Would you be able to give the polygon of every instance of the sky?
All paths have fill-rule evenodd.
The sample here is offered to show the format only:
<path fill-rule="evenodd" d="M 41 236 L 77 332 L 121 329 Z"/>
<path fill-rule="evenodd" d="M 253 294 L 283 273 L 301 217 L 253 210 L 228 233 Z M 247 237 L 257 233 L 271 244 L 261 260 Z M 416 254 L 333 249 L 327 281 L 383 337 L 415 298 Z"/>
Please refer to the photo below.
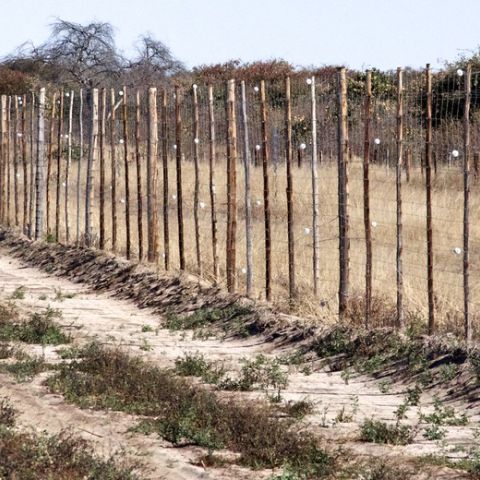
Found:
<path fill-rule="evenodd" d="M 50 24 L 59 18 L 80 23 L 88 23 L 93 20 L 111 23 L 115 28 L 117 46 L 128 55 L 134 52 L 133 46 L 141 34 L 148 32 L 168 46 L 174 55 L 189 67 L 202 64 L 218 63 L 237 58 L 248 61 L 282 58 L 296 65 L 303 66 L 331 64 L 361 69 L 371 68 L 390 69 L 400 66 L 420 67 L 430 62 L 435 68 L 441 66 L 445 60 L 454 60 L 461 54 L 477 49 L 480 44 L 480 0 L 220 0 L 0 0 L 2 11 L 0 18 L 0 56 L 5 55 L 27 40 L 39 44 L 48 37 Z"/>

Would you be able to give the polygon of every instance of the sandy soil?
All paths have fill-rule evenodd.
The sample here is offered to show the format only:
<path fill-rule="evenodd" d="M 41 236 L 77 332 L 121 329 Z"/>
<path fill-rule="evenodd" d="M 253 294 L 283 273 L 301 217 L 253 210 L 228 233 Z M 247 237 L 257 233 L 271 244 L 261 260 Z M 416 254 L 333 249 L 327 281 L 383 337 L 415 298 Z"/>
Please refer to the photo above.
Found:
<path fill-rule="evenodd" d="M 258 354 L 277 355 L 288 353 L 290 347 L 282 347 L 259 336 L 242 339 L 193 339 L 191 333 L 173 333 L 160 327 L 160 318 L 148 309 L 139 309 L 129 302 L 116 299 L 106 294 L 92 293 L 83 285 L 61 278 L 53 277 L 37 269 L 24 266 L 0 250 L 0 274 L 1 296 L 6 298 L 19 286 L 25 287 L 25 299 L 14 301 L 22 308 L 30 310 L 49 305 L 60 310 L 63 315 L 61 322 L 65 329 L 69 329 L 80 343 L 95 338 L 103 342 L 124 347 L 162 366 L 171 366 L 176 358 L 187 352 L 201 352 L 210 359 L 223 361 L 228 368 L 237 369 L 240 359 Z M 450 457 L 462 456 L 458 447 L 467 447 L 474 443 L 474 430 L 479 424 L 480 406 L 449 403 L 461 413 L 465 411 L 470 419 L 468 425 L 460 427 L 448 427 L 446 442 L 449 446 L 446 452 L 439 443 L 426 440 L 420 430 L 413 444 L 403 447 L 381 446 L 357 441 L 359 424 L 366 418 L 373 416 L 378 419 L 394 421 L 395 411 L 404 399 L 406 386 L 396 384 L 386 393 L 381 393 L 379 382 L 367 377 L 354 375 L 346 382 L 339 372 L 318 371 L 309 375 L 293 371 L 289 375 L 289 385 L 283 395 L 286 400 L 310 399 L 315 405 L 315 412 L 306 419 L 308 423 L 330 441 L 348 448 L 360 455 L 375 455 L 396 458 L 409 457 L 432 453 L 445 453 Z M 21 412 L 20 421 L 22 425 L 55 432 L 67 427 L 96 444 L 102 453 L 107 454 L 124 449 L 130 457 L 139 459 L 145 464 L 148 478 L 183 479 L 218 478 L 262 478 L 257 471 L 253 476 L 241 469 L 205 469 L 191 465 L 199 449 L 173 449 L 158 439 L 126 432 L 136 422 L 132 416 L 119 413 L 81 410 L 64 402 L 60 396 L 49 394 L 41 384 L 41 376 L 29 384 L 17 384 L 3 374 L 0 378 L 0 395 L 9 396 Z M 447 470 L 419 478 L 469 478 L 461 474 Z M 421 407 L 422 414 L 432 412 L 432 392 L 422 394 Z M 44 353 L 47 359 L 56 360 L 55 348 L 42 349 L 35 346 L 37 353 Z M 347 422 L 335 421 L 342 408 L 353 418 Z M 410 409 L 407 420 L 415 424 L 418 420 L 418 410 Z M 55 299 L 58 291 L 75 294 L 73 298 Z M 150 327 L 154 331 L 141 332 L 144 326 Z M 264 395 L 257 392 L 245 396 Z"/>

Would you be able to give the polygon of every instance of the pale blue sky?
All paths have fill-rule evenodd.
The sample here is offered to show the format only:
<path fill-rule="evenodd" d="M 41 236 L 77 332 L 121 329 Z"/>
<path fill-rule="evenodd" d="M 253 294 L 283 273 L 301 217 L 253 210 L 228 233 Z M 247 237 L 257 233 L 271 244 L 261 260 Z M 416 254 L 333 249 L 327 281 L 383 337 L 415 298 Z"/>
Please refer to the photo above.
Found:
<path fill-rule="evenodd" d="M 234 58 L 250 61 L 258 59 L 283 58 L 297 65 L 343 64 L 356 68 L 376 67 L 386 69 L 401 66 L 421 66 L 428 62 L 437 67 L 445 60 L 454 60 L 461 51 L 476 49 L 480 44 L 480 0 L 213 0 L 1 0 L 2 12 L 0 19 L 0 52 L 2 56 L 24 41 L 29 40 L 39 43 L 47 37 L 49 24 L 57 17 L 81 23 L 94 19 L 109 22 L 115 27 L 118 46 L 126 53 L 131 53 L 133 44 L 140 34 L 148 31 L 168 45 L 176 56 L 190 66 L 206 63 L 222 62 Z"/>

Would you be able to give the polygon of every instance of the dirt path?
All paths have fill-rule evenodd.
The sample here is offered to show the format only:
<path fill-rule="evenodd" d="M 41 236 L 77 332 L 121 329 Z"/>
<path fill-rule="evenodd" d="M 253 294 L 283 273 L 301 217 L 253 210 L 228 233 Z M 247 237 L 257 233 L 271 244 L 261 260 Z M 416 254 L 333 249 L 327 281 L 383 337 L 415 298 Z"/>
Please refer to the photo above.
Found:
<path fill-rule="evenodd" d="M 174 359 L 188 352 L 201 352 L 210 359 L 220 360 L 232 368 L 237 368 L 242 357 L 253 357 L 259 353 L 278 355 L 288 353 L 287 349 L 265 341 L 260 335 L 242 339 L 193 339 L 190 333 L 173 333 L 160 327 L 160 318 L 147 309 L 140 310 L 131 303 L 113 298 L 105 294 L 90 293 L 85 286 L 51 276 L 39 270 L 23 266 L 19 261 L 7 256 L 5 251 L 0 251 L 0 283 L 3 297 L 8 297 L 19 287 L 25 287 L 25 298 L 15 302 L 28 310 L 49 305 L 60 310 L 63 314 L 62 327 L 70 329 L 76 337 L 83 340 L 96 338 L 102 342 L 123 346 L 162 366 L 172 365 Z M 409 457 L 433 453 L 441 453 L 451 457 L 462 456 L 461 450 L 474 443 L 474 430 L 480 419 L 478 409 L 467 409 L 462 404 L 451 404 L 461 413 L 466 412 L 470 420 L 466 426 L 448 427 L 445 444 L 453 447 L 446 451 L 443 443 L 425 439 L 420 430 L 413 444 L 402 447 L 382 446 L 357 441 L 359 424 L 372 416 L 379 420 L 394 421 L 395 413 L 405 396 L 405 387 L 397 385 L 382 394 L 379 382 L 363 376 L 352 376 L 348 381 L 339 373 L 320 371 L 307 375 L 295 371 L 290 374 L 288 387 L 283 395 L 286 400 L 310 399 L 315 405 L 315 412 L 307 418 L 308 423 L 321 430 L 322 435 L 361 454 L 397 457 Z M 155 474 L 152 478 L 184 479 L 191 478 L 228 478 L 230 473 L 212 470 L 206 471 L 190 464 L 195 452 L 162 447 L 159 440 L 125 433 L 134 420 L 127 415 L 109 412 L 82 411 L 65 404 L 59 396 L 49 394 L 37 379 L 33 384 L 16 384 L 2 375 L 0 395 L 9 395 L 23 412 L 22 423 L 42 429 L 57 431 L 64 427 L 73 425 L 83 436 L 100 444 L 108 453 L 122 446 L 139 454 L 145 452 L 142 459 Z M 422 413 L 432 412 L 432 395 L 423 393 L 421 403 Z M 444 476 L 438 471 L 433 478 L 469 478 L 465 476 L 452 476 L 452 471 L 447 471 Z M 418 422 L 418 411 L 413 409 L 407 413 L 408 422 Z M 56 357 L 54 347 L 45 350 L 46 359 Z M 73 298 L 59 298 L 66 294 L 74 294 Z M 240 469 L 232 478 L 241 478 Z"/>

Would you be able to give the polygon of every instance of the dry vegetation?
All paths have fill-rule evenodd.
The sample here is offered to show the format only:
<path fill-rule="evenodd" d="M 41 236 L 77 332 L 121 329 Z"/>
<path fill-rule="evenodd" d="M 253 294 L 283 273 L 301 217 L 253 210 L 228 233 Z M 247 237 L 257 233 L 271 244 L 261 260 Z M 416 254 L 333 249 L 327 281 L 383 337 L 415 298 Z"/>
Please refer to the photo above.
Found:
<path fill-rule="evenodd" d="M 293 312 L 322 318 L 328 322 L 334 319 L 337 306 L 338 276 L 338 235 L 337 174 L 335 163 L 326 159 L 319 170 L 320 196 L 320 298 L 314 298 L 312 290 L 311 176 L 308 166 L 293 169 L 296 256 L 295 260 L 296 274 L 299 296 Z M 440 329 L 460 332 L 462 327 L 462 256 L 453 250 L 462 247 L 462 179 L 460 169 L 444 167 L 435 178 L 433 197 L 434 227 L 435 294 Z M 371 165 L 371 211 L 373 238 L 373 272 L 374 316 L 379 324 L 389 324 L 393 318 L 395 297 L 395 257 L 396 213 L 394 171 L 383 166 Z M 404 238 L 404 278 L 406 306 L 411 317 L 423 322 L 427 312 L 426 265 L 425 189 L 420 169 L 413 169 L 409 184 L 404 181 L 403 194 Z M 288 272 L 286 206 L 286 177 L 284 165 L 270 168 L 270 180 L 273 250 L 273 300 L 282 309 L 288 309 Z M 363 316 L 364 267 L 365 255 L 363 215 L 363 187 L 361 159 L 354 158 L 350 168 L 351 270 L 351 317 Z M 254 297 L 263 298 L 265 271 L 262 168 L 252 168 L 252 193 L 254 257 Z M 203 158 L 200 170 L 200 228 L 203 271 L 206 279 L 212 279 L 212 256 L 210 206 L 208 187 L 208 162 Z M 197 273 L 193 214 L 194 192 L 194 162 L 183 161 L 183 193 L 187 271 Z M 216 180 L 220 275 L 220 285 L 225 282 L 226 166 L 220 154 L 216 169 Z M 237 282 L 240 293 L 245 290 L 245 214 L 243 168 L 238 164 Z M 169 165 L 170 262 L 173 270 L 178 269 L 175 164 L 171 155 Z M 123 168 L 119 165 L 117 182 L 118 254 L 125 253 L 125 203 Z M 132 248 L 135 257 L 137 250 L 136 177 L 135 163 L 130 161 L 130 213 Z M 471 293 L 473 306 L 480 302 L 479 291 L 475 285 L 477 264 L 476 245 L 476 223 L 472 221 Z M 77 161 L 72 166 L 69 208 L 71 239 L 75 241 L 76 209 L 76 191 L 75 176 Z M 108 250 L 111 245 L 111 196 L 107 186 L 105 213 Z M 98 232 L 98 164 L 95 169 L 94 229 Z M 480 200 L 476 183 L 473 183 L 471 210 L 473 219 L 479 210 Z M 160 220 L 159 225 L 160 250 L 159 269 L 163 268 L 163 223 L 159 201 Z M 60 241 L 64 241 L 64 195 L 62 186 Z M 85 186 L 83 182 L 80 215 L 81 236 L 84 229 L 84 208 L 83 201 Z M 143 202 L 144 241 L 146 244 L 146 199 L 144 195 Z M 55 208 L 52 192 L 51 226 L 53 231 Z M 108 155 L 106 186 L 111 185 Z M 53 171 L 51 187 L 53 193 L 55 175 Z M 143 193 L 147 187 L 143 177 Z"/>

